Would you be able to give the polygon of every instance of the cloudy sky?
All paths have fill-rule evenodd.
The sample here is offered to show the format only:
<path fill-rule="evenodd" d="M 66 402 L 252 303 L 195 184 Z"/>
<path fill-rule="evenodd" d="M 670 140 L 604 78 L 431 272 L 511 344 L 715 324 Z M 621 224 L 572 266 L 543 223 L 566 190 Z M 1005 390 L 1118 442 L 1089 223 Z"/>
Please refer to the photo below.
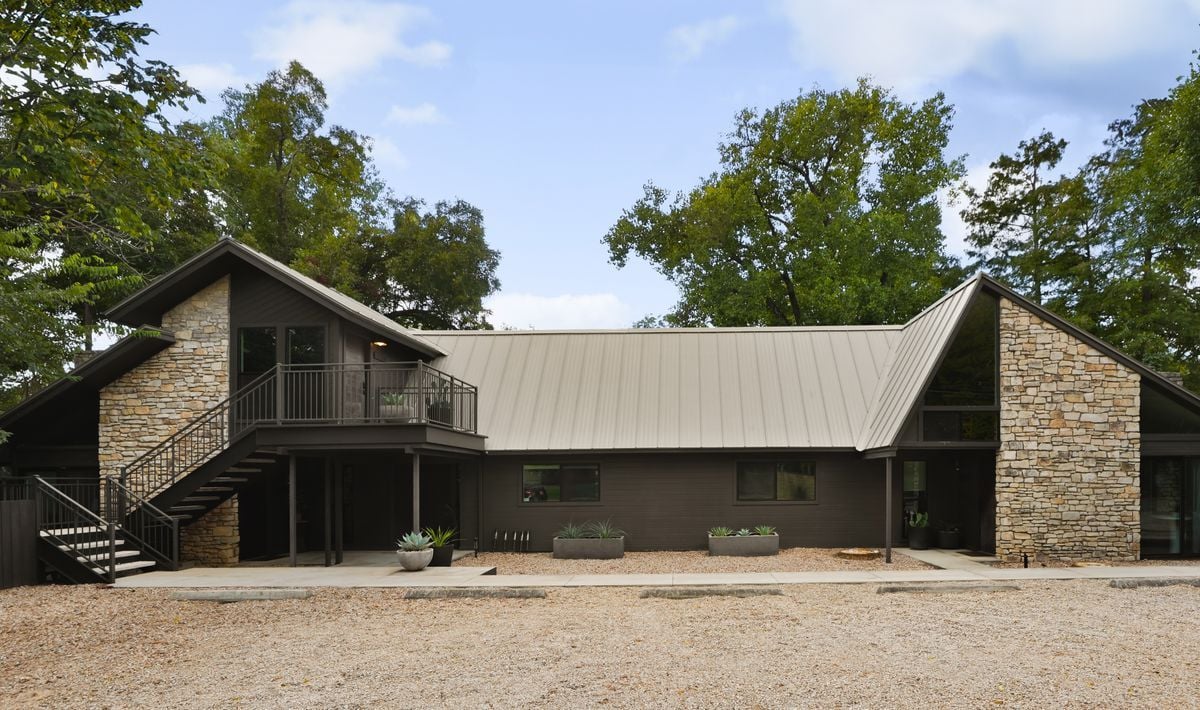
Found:
<path fill-rule="evenodd" d="M 1067 161 L 1079 163 L 1100 146 L 1108 122 L 1126 115 L 1139 99 L 1164 95 L 1200 46 L 1200 0 L 904 0 L 719 2 L 615 0 L 410 4 L 378 0 L 149 2 L 136 15 L 159 31 L 146 55 L 170 61 L 213 101 L 194 109 L 202 117 L 214 111 L 221 88 L 259 80 L 271 69 L 297 58 L 328 84 L 331 120 L 374 137 L 377 163 L 395 192 L 429 199 L 463 198 L 483 209 L 490 243 L 501 251 L 502 292 L 490 300 L 494 322 L 519 327 L 624 327 L 644 315 L 662 313 L 676 301 L 676 291 L 645 263 L 618 270 L 608 264 L 602 236 L 648 181 L 684 190 L 716 167 L 716 146 L 739 108 L 771 106 L 815 85 L 834 89 L 869 74 L 913 101 L 943 90 L 957 109 L 951 152 L 965 155 L 972 181 L 983 181 L 989 161 L 1045 127 L 1071 141 Z M 961 244 L 961 226 L 950 209 L 944 224 L 953 248 Z"/>

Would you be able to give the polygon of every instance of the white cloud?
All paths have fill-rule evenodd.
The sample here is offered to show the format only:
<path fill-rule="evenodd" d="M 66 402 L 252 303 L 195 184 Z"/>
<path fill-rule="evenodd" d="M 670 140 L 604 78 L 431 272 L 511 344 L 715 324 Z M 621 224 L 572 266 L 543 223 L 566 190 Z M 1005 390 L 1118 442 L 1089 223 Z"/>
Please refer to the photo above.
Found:
<path fill-rule="evenodd" d="M 443 122 L 444 118 L 437 106 L 431 103 L 425 102 L 413 107 L 393 106 L 388 113 L 387 121 L 403 125 L 432 124 Z"/>
<path fill-rule="evenodd" d="M 262 31 L 256 42 L 255 58 L 271 60 L 281 65 L 297 59 L 323 81 L 336 82 L 377 67 L 387 58 L 420 65 L 439 65 L 450 59 L 451 47 L 443 42 L 430 40 L 419 44 L 410 44 L 401 37 L 431 16 L 427 9 L 403 4 L 349 0 L 333 4 L 321 3 L 310 0 L 295 0 L 284 8 L 282 25 Z"/>
<path fill-rule="evenodd" d="M 578 294 L 566 294 L 555 296 L 546 296 L 523 293 L 501 293 L 490 297 L 484 303 L 492 312 L 491 322 L 499 327 L 550 329 L 607 328 L 628 328 L 633 321 L 632 309 L 612 293 Z"/>
<path fill-rule="evenodd" d="M 964 196 L 951 194 L 950 190 L 942 190 L 937 194 L 942 210 L 942 231 L 946 238 L 946 250 L 951 254 L 965 259 L 966 254 L 968 229 L 960 214 L 967 204 Z M 991 172 L 989 161 L 968 167 L 964 182 L 976 190 L 981 191 L 986 188 Z"/>
<path fill-rule="evenodd" d="M 210 64 L 196 63 L 198 64 L 184 64 L 177 67 L 180 74 L 189 84 L 206 95 L 215 95 L 230 87 L 240 87 L 250 82 L 249 78 L 237 72 L 230 63 Z"/>
<path fill-rule="evenodd" d="M 725 16 L 720 18 L 712 19 L 693 24 L 675 27 L 667 34 L 667 43 L 678 61 L 688 61 L 698 58 L 709 46 L 723 42 L 741 25 L 740 20 L 734 16 Z"/>
<path fill-rule="evenodd" d="M 386 137 L 373 139 L 371 151 L 376 160 L 381 164 L 400 170 L 404 170 L 409 166 L 409 162 L 407 158 L 395 143 L 390 139 Z"/>
<path fill-rule="evenodd" d="M 865 0 L 833 3 L 820 0 L 777 0 L 777 5 L 793 31 L 793 49 L 800 62 L 810 67 L 829 69 L 843 81 L 868 74 L 887 84 L 903 87 L 921 86 L 969 72 L 999 74 L 1000 55 L 1011 54 L 1028 67 L 1051 71 L 1100 62 L 1118 60 L 1160 46 L 1164 34 L 1178 31 L 1179 10 L 1196 15 L 1198 4 L 1174 0 L 1138 4 L 1121 0 L 1009 0 L 1001 4 L 990 0 Z"/>

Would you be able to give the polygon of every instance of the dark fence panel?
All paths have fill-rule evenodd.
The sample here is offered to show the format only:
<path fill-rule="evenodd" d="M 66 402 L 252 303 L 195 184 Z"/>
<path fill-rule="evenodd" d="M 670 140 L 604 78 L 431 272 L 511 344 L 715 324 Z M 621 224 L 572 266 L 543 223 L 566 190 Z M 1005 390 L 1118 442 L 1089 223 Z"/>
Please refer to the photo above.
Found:
<path fill-rule="evenodd" d="M 37 566 L 37 535 L 35 502 L 31 499 L 23 500 L 7 500 L 0 500 L 0 589 L 38 583 Z"/>

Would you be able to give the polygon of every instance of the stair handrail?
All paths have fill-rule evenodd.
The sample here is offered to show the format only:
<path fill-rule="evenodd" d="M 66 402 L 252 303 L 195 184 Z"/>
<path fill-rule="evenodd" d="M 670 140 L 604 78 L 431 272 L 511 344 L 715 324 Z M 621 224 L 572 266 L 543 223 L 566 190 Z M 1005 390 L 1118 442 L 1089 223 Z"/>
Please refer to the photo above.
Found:
<path fill-rule="evenodd" d="M 224 450 L 232 439 L 255 423 L 268 417 L 255 417 L 243 421 L 225 416 L 238 405 L 257 395 L 269 383 L 276 381 L 279 364 L 260 375 L 226 399 L 210 408 L 154 447 L 121 468 L 120 481 L 127 488 L 141 489 L 140 497 L 148 499 L 177 482 L 184 475 L 219 451 Z M 149 474 L 153 465 L 154 475 Z M 213 429 L 214 422 L 220 425 Z"/>
<path fill-rule="evenodd" d="M 108 518 L 118 526 L 124 536 L 130 538 L 138 548 L 173 571 L 179 569 L 179 519 L 169 515 L 112 477 L 105 477 L 105 502 Z"/>
<path fill-rule="evenodd" d="M 35 496 L 39 497 L 35 505 L 39 536 L 45 537 L 56 544 L 67 548 L 76 559 L 89 557 L 89 553 L 78 549 L 74 544 L 50 532 L 58 528 L 77 529 L 92 526 L 107 533 L 108 545 L 108 560 L 105 566 L 93 565 L 98 571 L 104 569 L 109 583 L 116 582 L 116 547 L 115 524 L 89 509 L 38 475 L 34 475 L 35 485 Z M 74 519 L 46 520 L 45 498 L 50 498 L 61 507 L 64 506 L 74 514 Z"/>

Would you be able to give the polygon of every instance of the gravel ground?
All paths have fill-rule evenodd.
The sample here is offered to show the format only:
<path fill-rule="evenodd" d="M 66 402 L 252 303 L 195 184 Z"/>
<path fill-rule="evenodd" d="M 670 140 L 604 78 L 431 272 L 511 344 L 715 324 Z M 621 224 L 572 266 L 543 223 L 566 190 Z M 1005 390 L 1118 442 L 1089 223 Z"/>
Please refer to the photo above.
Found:
<path fill-rule="evenodd" d="M 543 600 L 402 600 L 400 590 L 322 590 L 309 600 L 226 604 L 167 601 L 163 592 L 77 587 L 34 587 L 0 592 L 0 707 L 129 707 L 643 707 L 1083 707 L 1087 706 L 1196 707 L 1200 657 L 1200 589 L 1186 586 L 1117 591 L 1100 580 L 1025 584 L 1020 591 L 947 594 L 876 594 L 874 585 L 789 586 L 780 596 L 642 599 L 630 588 L 552 589 Z"/>
<path fill-rule="evenodd" d="M 710 556 L 706 551 L 680 551 L 626 552 L 624 558 L 612 560 L 576 560 L 554 559 L 550 553 L 482 553 L 476 558 L 467 558 L 458 563 L 469 566 L 495 566 L 500 575 L 535 574 L 599 574 L 788 572 L 856 570 L 915 570 L 936 568 L 894 550 L 892 563 L 888 565 L 881 560 L 847 560 L 834 555 L 840 548 L 787 548 L 780 550 L 778 555 L 763 557 Z"/>

